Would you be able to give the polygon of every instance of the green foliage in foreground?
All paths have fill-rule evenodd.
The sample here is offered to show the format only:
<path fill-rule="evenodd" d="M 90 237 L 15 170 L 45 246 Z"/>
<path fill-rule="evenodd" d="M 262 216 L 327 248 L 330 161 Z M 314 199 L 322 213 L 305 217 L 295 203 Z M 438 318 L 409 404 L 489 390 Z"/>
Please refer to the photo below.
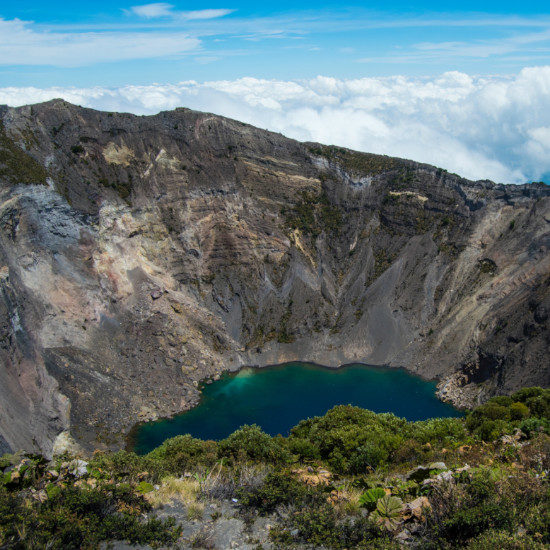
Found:
<path fill-rule="evenodd" d="M 550 390 L 528 387 L 510 396 L 495 397 L 462 418 L 433 419 L 421 422 L 408 422 L 391 414 L 378 414 L 352 406 L 337 406 L 323 416 L 302 421 L 292 429 L 289 437 L 270 437 L 257 426 L 244 426 L 221 442 L 199 440 L 187 435 L 175 437 L 143 457 L 130 452 L 96 453 L 82 473 L 74 473 L 68 456 L 49 462 L 39 456 L 5 456 L 0 459 L 0 548 L 96 548 L 102 541 L 125 540 L 133 543 L 169 546 L 177 542 L 182 530 L 172 522 L 157 519 L 150 503 L 166 476 L 200 481 L 198 499 L 236 499 L 244 518 L 270 514 L 274 525 L 269 537 L 276 546 L 286 548 L 307 544 L 332 548 L 399 548 L 396 536 L 407 532 L 419 548 L 460 548 L 543 549 L 550 544 L 550 503 L 548 481 L 550 438 Z M 415 515 L 406 507 L 418 503 Z"/>
<path fill-rule="evenodd" d="M 375 487 L 367 490 L 361 496 L 358 501 L 360 505 L 365 507 L 372 511 L 376 508 L 379 499 L 383 498 L 386 495 L 385 490 L 379 487 Z"/>
<path fill-rule="evenodd" d="M 170 544 L 176 541 L 181 530 L 175 527 L 174 521 L 161 521 L 155 518 L 142 521 L 139 516 L 150 508 L 146 501 L 129 485 L 107 484 L 98 488 L 54 485 L 58 490 L 49 492 L 49 498 L 41 503 L 33 505 L 19 494 L 0 488 L 0 547 L 17 548 L 57 548 L 61 549 L 96 548 L 101 541 L 121 539 L 134 543 Z"/>

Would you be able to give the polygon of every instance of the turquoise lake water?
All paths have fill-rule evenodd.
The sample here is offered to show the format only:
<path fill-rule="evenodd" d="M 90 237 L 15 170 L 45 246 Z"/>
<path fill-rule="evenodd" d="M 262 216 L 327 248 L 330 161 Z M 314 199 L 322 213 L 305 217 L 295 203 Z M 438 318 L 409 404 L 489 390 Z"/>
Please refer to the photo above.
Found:
<path fill-rule="evenodd" d="M 389 412 L 412 421 L 438 417 L 461 416 L 460 412 L 451 406 L 438 400 L 435 395 L 436 384 L 412 375 L 403 370 L 355 364 L 336 369 L 301 363 L 288 364 L 258 369 L 246 368 L 235 374 L 226 374 L 221 379 L 203 387 L 201 401 L 196 407 L 173 418 L 144 424 L 137 427 L 132 436 L 133 449 L 141 455 L 162 444 L 168 438 L 188 433 L 197 438 L 218 440 L 226 437 L 244 424 L 258 424 L 266 433 L 287 435 L 290 429 L 303 419 L 324 414 L 332 407 L 339 404 L 351 404 L 378 412 Z"/>

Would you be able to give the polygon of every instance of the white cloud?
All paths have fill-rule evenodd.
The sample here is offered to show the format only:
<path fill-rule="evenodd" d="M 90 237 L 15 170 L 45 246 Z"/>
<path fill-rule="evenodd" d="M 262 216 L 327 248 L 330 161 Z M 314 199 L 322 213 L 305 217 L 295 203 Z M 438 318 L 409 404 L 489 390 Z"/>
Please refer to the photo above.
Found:
<path fill-rule="evenodd" d="M 417 44 L 413 47 L 417 50 L 425 52 L 431 55 L 464 57 L 485 58 L 492 56 L 512 53 L 525 50 L 525 46 L 530 46 L 534 44 L 545 43 L 547 44 L 550 39 L 550 28 L 540 32 L 534 32 L 487 40 L 477 40 L 466 42 L 425 42 Z M 547 52 L 548 48 L 541 51 Z"/>
<path fill-rule="evenodd" d="M 190 37 L 184 32 L 170 32 L 164 31 L 138 32 L 134 31 L 122 32 L 111 31 L 95 32 L 47 32 L 35 30 L 30 23 L 16 19 L 8 21 L 0 18 L 0 65 L 52 65 L 64 67 L 82 66 L 96 63 L 120 61 L 135 59 L 148 59 L 185 53 L 200 46 L 200 39 Z"/>
<path fill-rule="evenodd" d="M 181 12 L 177 12 L 176 15 L 185 20 L 191 20 L 212 19 L 216 18 L 223 17 L 234 12 L 236 10 L 228 9 L 203 9 L 205 10 L 200 10 Z"/>
<path fill-rule="evenodd" d="M 126 13 L 133 14 L 148 19 L 167 17 L 182 20 L 198 20 L 213 19 L 226 16 L 236 10 L 228 9 L 207 9 L 187 11 L 177 11 L 173 10 L 174 6 L 167 3 L 149 3 L 151 4 L 140 5 L 131 7 Z"/>
<path fill-rule="evenodd" d="M 170 16 L 173 5 L 166 3 L 151 3 L 146 5 L 132 6 L 130 9 L 131 12 L 141 17 L 150 18 L 154 18 L 166 16 Z"/>
<path fill-rule="evenodd" d="M 115 89 L 99 88 L 50 88 L 0 88 L 0 103 L 19 105 L 60 97 L 75 103 L 95 108 L 147 114 L 183 106 L 228 116 L 299 139 L 342 145 L 359 150 L 405 157 L 437 165 L 470 178 L 517 183 L 539 179 L 550 173 L 550 66 L 527 68 L 512 77 L 474 77 L 460 72 L 449 72 L 434 78 L 389 77 L 344 80 L 320 76 L 314 79 L 290 81 L 247 78 L 199 83 L 192 81 L 171 85 L 127 86 Z"/>

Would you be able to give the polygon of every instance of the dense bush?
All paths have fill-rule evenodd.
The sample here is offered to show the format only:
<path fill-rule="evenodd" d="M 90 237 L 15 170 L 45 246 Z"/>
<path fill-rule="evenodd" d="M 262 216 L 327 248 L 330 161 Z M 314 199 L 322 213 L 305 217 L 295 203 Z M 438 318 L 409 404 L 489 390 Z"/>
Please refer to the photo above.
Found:
<path fill-rule="evenodd" d="M 441 493 L 432 495 L 431 500 L 435 508 L 430 520 L 432 530 L 431 535 L 442 547 L 446 544 L 465 546 L 470 540 L 477 549 L 485 541 L 497 537 L 496 533 L 500 533 L 497 538 L 507 538 L 502 534 L 507 532 L 510 536 L 522 530 L 527 538 L 534 537 L 540 542 L 549 542 L 549 516 L 547 488 L 535 477 L 525 473 L 510 475 L 510 472 L 496 467 L 482 467 L 463 478 L 461 483 L 455 487 L 451 485 Z M 492 533 L 481 537 L 482 533 Z"/>
<path fill-rule="evenodd" d="M 287 449 L 300 460 L 309 461 L 320 459 L 320 453 L 318 447 L 312 443 L 309 439 L 297 437 L 291 437 L 286 442 Z"/>
<path fill-rule="evenodd" d="M 247 488 L 243 488 L 237 492 L 238 498 L 242 506 L 249 508 L 253 508 L 263 514 L 273 512 L 278 506 L 282 505 L 291 504 L 295 506 L 312 505 L 318 505 L 322 503 L 326 503 L 326 495 L 322 487 L 314 488 L 299 482 L 290 472 L 285 471 L 271 472 L 259 487 Z"/>
<path fill-rule="evenodd" d="M 92 476 L 97 479 L 107 479 L 113 476 L 117 479 L 137 479 L 140 472 L 147 471 L 154 472 L 154 465 L 145 457 L 139 456 L 134 453 L 125 451 L 121 451 L 114 453 L 97 453 L 90 462 L 88 468 Z"/>
<path fill-rule="evenodd" d="M 506 531 L 488 530 L 471 541 L 467 546 L 467 550 L 490 550 L 494 549 L 503 550 L 544 550 L 548 547 L 539 541 L 537 541 L 529 535 L 516 533 L 512 534 Z"/>
<path fill-rule="evenodd" d="M 466 420 L 466 427 L 475 435 L 485 441 L 491 441 L 507 433 L 512 433 L 514 429 L 522 426 L 521 421 L 530 418 L 537 418 L 541 419 L 548 418 L 550 411 L 550 390 L 537 387 L 521 389 L 511 396 L 499 396 L 493 398 L 483 405 L 470 412 Z M 537 425 L 549 434 L 548 423 L 542 422 Z"/>
<path fill-rule="evenodd" d="M 462 418 L 434 418 L 423 421 L 416 422 L 411 425 L 411 432 L 410 437 L 420 443 L 424 444 L 436 441 L 444 445 L 451 445 L 459 441 L 462 442 L 467 440 L 467 431 Z"/>
<path fill-rule="evenodd" d="M 175 527 L 173 520 L 163 521 L 153 518 L 143 522 L 140 517 L 142 512 L 149 509 L 147 503 L 129 488 L 121 488 L 114 485 L 97 489 L 69 487 L 60 488 L 52 497 L 43 502 L 30 502 L 19 495 L 10 493 L 0 487 L 0 547 L 77 549 L 97 547 L 101 541 L 116 540 L 125 540 L 134 544 L 166 545 L 175 542 L 179 536 L 181 530 Z"/>
<path fill-rule="evenodd" d="M 283 442 L 273 438 L 261 430 L 260 426 L 254 425 L 249 426 L 244 426 L 219 443 L 219 456 L 235 460 L 247 460 L 258 461 L 276 464 L 284 463 L 290 460 L 290 454 L 286 449 Z"/>
<path fill-rule="evenodd" d="M 212 441 L 205 441 L 197 439 L 187 434 L 185 435 L 177 436 L 166 441 L 162 445 L 150 452 L 147 456 L 151 463 L 153 468 L 159 469 L 166 473 L 173 474 L 181 474 L 190 469 L 194 469 L 200 466 L 206 467 L 210 467 L 216 463 L 218 447 L 216 443 Z"/>
<path fill-rule="evenodd" d="M 318 451 L 320 457 L 326 461 L 334 471 L 342 473 L 363 473 L 369 468 L 373 469 L 385 462 L 403 441 L 400 431 L 406 426 L 407 422 L 390 414 L 377 414 L 357 407 L 347 406 L 336 406 L 323 417 L 317 417 L 300 422 L 296 427 L 291 430 L 291 440 L 295 438 L 306 439 L 310 441 Z"/>
<path fill-rule="evenodd" d="M 270 534 L 271 539 L 285 548 L 298 543 L 305 543 L 310 545 L 314 548 L 339 548 L 343 549 L 356 548 L 387 550 L 401 548 L 397 543 L 391 541 L 368 517 L 362 516 L 341 520 L 332 506 L 325 502 L 318 506 L 301 507 L 290 514 L 284 522 L 283 526 L 273 530 Z"/>

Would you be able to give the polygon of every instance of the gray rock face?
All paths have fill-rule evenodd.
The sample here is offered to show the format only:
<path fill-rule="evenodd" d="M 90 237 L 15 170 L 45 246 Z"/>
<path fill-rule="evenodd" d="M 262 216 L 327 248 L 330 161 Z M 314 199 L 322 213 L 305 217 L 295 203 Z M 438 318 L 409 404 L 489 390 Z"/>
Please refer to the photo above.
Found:
<path fill-rule="evenodd" d="M 471 182 L 426 164 L 312 144 L 304 144 L 224 118 L 182 109 L 149 117 L 92 111 L 57 100 L 34 106 L 0 110 L 0 443 L 4 447 L 51 451 L 59 434 L 87 449 L 122 446 L 132 424 L 185 410 L 196 402 L 198 381 L 247 364 L 263 365 L 299 359 L 334 365 L 356 361 L 405 367 L 425 377 L 440 379 L 440 395 L 464 406 L 525 385 L 549 385 L 550 233 L 550 190 L 545 185 L 504 186 L 485 181 Z"/>

